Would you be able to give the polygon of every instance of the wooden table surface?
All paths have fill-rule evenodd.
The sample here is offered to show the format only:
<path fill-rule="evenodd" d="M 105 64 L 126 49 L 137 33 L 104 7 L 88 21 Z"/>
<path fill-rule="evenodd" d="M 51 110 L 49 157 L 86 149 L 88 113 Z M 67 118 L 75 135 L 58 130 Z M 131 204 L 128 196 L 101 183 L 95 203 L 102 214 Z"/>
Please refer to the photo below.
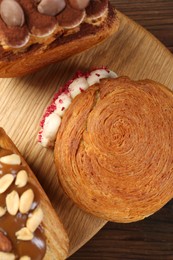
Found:
<path fill-rule="evenodd" d="M 173 203 L 171 202 L 158 212 L 149 218 L 140 222 L 128 224 L 109 223 L 93 238 L 75 254 L 69 260 L 74 260 L 78 259 L 83 260 L 107 260 L 111 259 L 118 260 L 162 260 L 173 260 Z M 112 4 L 120 11 L 141 25 L 152 33 L 156 37 L 173 53 L 173 0 L 111 0 Z"/>

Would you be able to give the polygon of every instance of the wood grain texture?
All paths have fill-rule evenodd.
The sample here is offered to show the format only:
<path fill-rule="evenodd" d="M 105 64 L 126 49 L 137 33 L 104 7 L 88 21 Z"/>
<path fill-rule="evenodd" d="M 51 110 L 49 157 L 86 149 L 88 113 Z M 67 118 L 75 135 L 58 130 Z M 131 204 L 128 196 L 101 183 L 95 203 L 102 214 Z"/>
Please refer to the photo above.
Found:
<path fill-rule="evenodd" d="M 83 212 L 76 207 L 64 194 L 59 185 L 56 175 L 54 164 L 52 151 L 47 151 L 37 144 L 37 133 L 39 129 L 38 123 L 45 107 L 49 104 L 58 86 L 66 82 L 78 69 L 85 70 L 91 67 L 106 65 L 111 69 L 116 71 L 120 75 L 127 75 L 134 79 L 144 78 L 148 77 L 154 80 L 161 82 L 169 87 L 173 86 L 173 59 L 169 51 L 154 38 L 143 29 L 121 14 L 119 14 L 121 22 L 120 29 L 118 33 L 99 46 L 82 54 L 76 56 L 63 62 L 52 65 L 37 73 L 26 77 L 14 79 L 1 79 L 0 98 L 1 111 L 0 114 L 0 123 L 13 140 L 35 173 L 49 197 L 54 207 L 67 229 L 70 239 L 70 255 L 74 252 L 96 233 L 105 223 L 105 222 Z M 95 246 L 87 247 L 75 255 L 70 259 L 144 259 L 147 254 L 150 256 L 159 249 L 162 242 L 162 237 L 159 241 L 159 234 L 164 237 L 164 246 L 162 251 L 168 250 L 166 246 L 169 241 L 173 238 L 170 232 L 167 239 L 164 235 L 164 225 L 156 237 L 153 232 L 153 239 L 154 243 L 153 247 L 147 242 L 148 247 L 143 247 L 146 235 L 141 235 L 142 226 L 138 223 L 130 226 L 116 225 L 115 223 L 112 227 L 109 223 L 108 229 L 103 229 L 94 240 L 99 242 Z M 144 231 L 150 231 L 152 224 L 146 227 L 142 223 Z M 166 219 L 161 214 L 161 220 L 165 225 Z M 168 254 L 171 254 L 173 249 L 171 243 Z M 160 226 L 156 221 L 155 231 Z M 117 238 L 108 238 L 111 233 Z M 142 249 L 143 251 L 137 254 L 136 249 Z M 170 225 L 168 225 L 167 230 L 172 228 L 170 219 Z M 140 236 L 143 236 L 143 240 L 138 241 Z M 108 233 L 109 227 L 114 231 Z M 135 1 L 128 1 L 132 3 L 135 4 Z M 136 248 L 133 240 L 137 243 Z M 150 3 L 155 1 L 144 1 Z M 114 5 L 117 1 L 112 1 Z M 113 240 L 112 247 L 110 241 Z M 139 258 L 139 254 L 144 258 Z M 124 1 L 126 7 L 127 1 Z M 121 239 L 118 237 L 122 234 Z"/>
<path fill-rule="evenodd" d="M 138 23 L 148 30 L 156 37 L 168 48 L 172 51 L 173 51 L 173 1 L 171 0 L 111 0 L 112 4 L 120 11 L 124 14 L 131 18 Z"/>
<path fill-rule="evenodd" d="M 173 260 L 173 243 L 172 245 L 173 237 L 173 206 L 171 201 L 170 203 L 158 212 L 146 220 L 126 225 L 113 223 L 107 223 L 104 228 L 81 249 L 69 259 L 92 260 L 121 260 L 164 260 Z M 173 0 L 113 0 L 111 1 L 118 10 L 140 24 L 149 31 L 156 37 L 173 53 Z"/>

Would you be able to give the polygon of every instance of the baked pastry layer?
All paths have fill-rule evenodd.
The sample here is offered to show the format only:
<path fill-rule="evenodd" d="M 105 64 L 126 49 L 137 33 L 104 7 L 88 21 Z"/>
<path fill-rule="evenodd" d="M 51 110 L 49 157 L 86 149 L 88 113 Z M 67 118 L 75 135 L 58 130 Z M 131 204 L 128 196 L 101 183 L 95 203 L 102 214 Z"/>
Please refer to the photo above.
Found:
<path fill-rule="evenodd" d="M 55 147 L 55 161 L 59 178 L 64 189 L 68 196 L 84 210 L 97 216 L 111 221 L 122 222 L 130 222 L 140 220 L 152 214 L 158 210 L 172 198 L 173 194 L 172 188 L 173 182 L 173 134 L 172 130 L 173 114 L 173 95 L 167 88 L 158 83 L 149 80 L 133 81 L 125 77 L 120 77 L 116 79 L 103 79 L 100 84 L 95 84 L 75 98 L 64 115 L 58 132 Z"/>
<path fill-rule="evenodd" d="M 80 30 L 80 25 L 84 22 L 99 25 L 105 19 L 108 9 L 108 0 L 87 0 L 85 4 L 81 5 L 83 1 L 78 1 L 74 6 L 74 1 L 70 0 L 9 0 L 0 0 L 0 43 L 5 51 L 11 50 L 16 52 L 25 51 L 30 45 L 38 43 L 43 44 L 44 46 L 48 45 L 57 38 L 63 35 L 70 34 Z"/>
<path fill-rule="evenodd" d="M 92 0 L 90 4 L 86 9 L 86 15 L 82 22 L 78 23 L 74 27 L 66 28 L 59 26 L 54 32 L 49 35 L 43 37 L 30 35 L 30 39 L 24 46 L 20 46 L 19 48 L 10 47 L 10 43 L 6 43 L 5 39 L 12 36 L 12 41 L 15 40 L 13 35 L 25 34 L 25 26 L 20 28 L 16 27 L 9 28 L 8 27 L 4 37 L 4 32 L 3 28 L 5 27 L 4 23 L 0 20 L 0 33 L 2 42 L 0 48 L 0 77 L 12 77 L 21 76 L 35 71 L 53 62 L 60 61 L 90 48 L 99 43 L 117 31 L 119 26 L 119 20 L 116 12 L 107 0 Z M 99 3 L 97 8 L 91 8 L 95 2 Z M 37 21 L 37 27 L 39 23 L 36 19 L 32 18 L 32 22 Z M 26 0 L 19 1 L 24 5 Z M 45 24 L 41 21 L 40 26 Z M 24 9 L 29 5 L 30 7 L 30 1 Z M 54 18 L 48 16 L 49 20 Z M 30 26 L 35 29 L 35 25 Z M 42 26 L 43 30 L 47 26 Z M 27 11 L 29 16 L 29 8 Z M 46 18 L 42 14 L 42 18 Z M 17 30 L 20 30 L 20 34 Z M 3 0 L 8 1 L 10 0 Z"/>

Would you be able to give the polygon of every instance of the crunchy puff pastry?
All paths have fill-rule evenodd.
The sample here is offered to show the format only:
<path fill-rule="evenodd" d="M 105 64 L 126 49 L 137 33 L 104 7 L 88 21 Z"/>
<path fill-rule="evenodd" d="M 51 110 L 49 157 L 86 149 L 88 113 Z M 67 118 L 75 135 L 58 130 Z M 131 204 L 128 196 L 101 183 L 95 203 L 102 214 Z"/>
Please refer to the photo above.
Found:
<path fill-rule="evenodd" d="M 173 97 L 172 92 L 160 84 L 150 80 L 133 81 L 125 77 L 121 77 L 116 79 L 103 79 L 100 84 L 96 84 L 80 94 L 73 101 L 63 117 L 57 136 L 55 147 L 55 161 L 60 181 L 67 195 L 84 210 L 97 216 L 111 221 L 122 222 L 131 222 L 143 219 L 157 211 L 173 197 L 173 132 L 172 128 L 173 118 Z"/>

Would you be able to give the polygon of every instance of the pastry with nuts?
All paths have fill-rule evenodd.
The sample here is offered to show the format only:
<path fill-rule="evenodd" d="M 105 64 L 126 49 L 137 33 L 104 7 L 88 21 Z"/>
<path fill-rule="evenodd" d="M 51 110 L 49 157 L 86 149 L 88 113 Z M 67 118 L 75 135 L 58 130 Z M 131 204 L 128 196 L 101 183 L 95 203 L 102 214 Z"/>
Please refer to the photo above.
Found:
<path fill-rule="evenodd" d="M 65 230 L 57 215 L 53 209 L 49 200 L 29 167 L 22 157 L 13 143 L 1 127 L 0 129 L 0 259 L 11 260 L 15 259 L 24 260 L 58 259 L 62 260 L 67 257 L 68 249 L 68 238 Z"/>
<path fill-rule="evenodd" d="M 33 72 L 46 65 L 54 62 L 59 61 L 90 48 L 107 38 L 118 30 L 119 22 L 116 12 L 109 2 L 108 0 L 24 0 L 0 0 L 0 77 L 12 77 L 21 76 Z"/>
<path fill-rule="evenodd" d="M 104 67 L 100 69 L 92 70 L 88 73 L 78 73 L 77 76 L 60 89 L 47 109 L 41 122 L 42 129 L 39 135 L 39 140 L 43 146 L 54 146 L 54 154 L 58 177 L 65 192 L 80 208 L 96 216 L 110 221 L 121 222 L 134 222 L 145 218 L 156 212 L 168 202 L 173 196 L 172 186 L 173 182 L 173 134 L 172 130 L 173 114 L 173 93 L 164 86 L 151 80 L 143 80 L 135 81 L 125 77 L 118 77 L 112 72 Z"/>

